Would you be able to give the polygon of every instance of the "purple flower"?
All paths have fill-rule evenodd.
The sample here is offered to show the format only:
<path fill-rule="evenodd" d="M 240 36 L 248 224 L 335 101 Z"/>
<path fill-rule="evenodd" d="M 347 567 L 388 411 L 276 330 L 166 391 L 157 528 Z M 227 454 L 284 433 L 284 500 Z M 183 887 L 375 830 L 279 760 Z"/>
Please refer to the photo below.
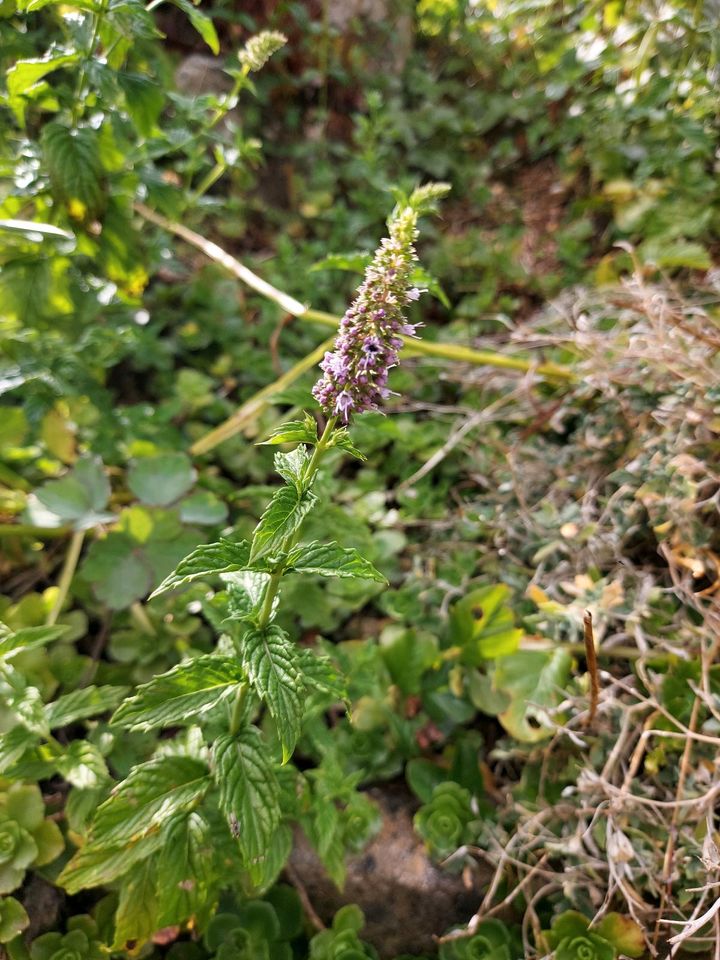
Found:
<path fill-rule="evenodd" d="M 366 272 L 354 302 L 342 318 L 333 351 L 326 353 L 320 365 L 323 374 L 313 389 L 313 395 L 328 416 L 340 416 L 347 424 L 351 414 L 377 409 L 390 393 L 386 386 L 389 369 L 396 365 L 403 342 L 402 336 L 415 336 L 416 325 L 408 323 L 403 314 L 403 304 L 418 300 L 423 291 L 408 284 L 416 256 L 413 245 L 416 237 L 416 211 L 407 206 L 397 214 L 390 223 L 390 237 L 383 240 Z"/>

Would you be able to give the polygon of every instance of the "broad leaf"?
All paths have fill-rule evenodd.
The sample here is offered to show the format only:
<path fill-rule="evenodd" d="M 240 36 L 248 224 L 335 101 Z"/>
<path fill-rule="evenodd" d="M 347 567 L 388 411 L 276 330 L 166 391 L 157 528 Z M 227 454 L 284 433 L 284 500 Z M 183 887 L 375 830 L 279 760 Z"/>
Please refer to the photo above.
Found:
<path fill-rule="evenodd" d="M 508 732 L 517 739 L 526 742 L 534 742 L 549 736 L 552 731 L 547 710 L 559 703 L 563 688 L 569 678 L 571 661 L 570 653 L 566 649 L 558 648 L 553 651 L 536 651 L 524 650 L 498 659 L 492 683 L 496 691 L 506 694 L 510 699 L 509 706 L 498 717 Z"/>
<path fill-rule="evenodd" d="M 115 917 L 115 936 L 113 946 L 113 950 L 134 949 L 148 941 L 158 928 L 157 916 L 158 912 L 156 889 L 156 875 L 154 858 L 148 858 L 137 868 L 128 875 L 121 886 L 118 905 Z"/>
<path fill-rule="evenodd" d="M 302 544 L 294 548 L 289 554 L 286 562 L 288 571 L 332 577 L 370 579 L 387 584 L 386 578 L 354 548 L 344 548 L 333 542 L 325 544 L 315 541 L 308 544 Z"/>
<path fill-rule="evenodd" d="M 492 659 L 514 653 L 518 648 L 523 632 L 516 628 L 512 609 L 509 603 L 511 591 L 505 584 L 476 588 L 453 606 L 450 623 L 450 639 L 452 644 L 462 648 L 461 661 L 468 665 L 477 666 L 485 660 Z"/>
<path fill-rule="evenodd" d="M 304 687 L 298 666 L 297 648 L 293 642 L 279 626 L 271 624 L 261 629 L 250 629 L 243 637 L 241 647 L 243 662 L 251 683 L 261 698 L 267 705 L 276 723 L 282 746 L 283 763 L 289 759 L 299 736 L 304 693 Z"/>
<path fill-rule="evenodd" d="M 92 845 L 110 847 L 132 842 L 163 823 L 174 813 L 189 809 L 204 795 L 210 784 L 207 769 L 204 764 L 187 757 L 161 756 L 134 767 L 126 779 L 116 786 L 111 797 L 99 807 L 92 829 Z"/>
<path fill-rule="evenodd" d="M 113 882 L 131 870 L 135 865 L 156 852 L 163 845 L 163 835 L 159 832 L 148 835 L 132 843 L 125 843 L 114 848 L 88 843 L 75 853 L 58 878 L 57 884 L 73 895 L 82 889 L 105 885 Z"/>
<path fill-rule="evenodd" d="M 283 487 L 275 494 L 254 531 L 250 558 L 254 560 L 280 548 L 286 538 L 291 537 L 297 530 L 305 517 L 318 500 L 309 490 L 299 493 L 294 484 Z"/>
<path fill-rule="evenodd" d="M 248 864 L 264 858 L 280 821 L 279 790 L 277 780 L 268 755 L 268 751 L 257 728 L 247 727 L 234 736 L 222 735 L 215 741 L 213 753 L 213 773 L 220 792 L 220 806 Z"/>
<path fill-rule="evenodd" d="M 44 125 L 40 139 L 44 159 L 49 175 L 51 188 L 54 198 L 69 207 L 76 219 L 91 219 L 97 217 L 105 205 L 105 191 L 102 181 L 103 171 L 102 167 L 98 131 L 89 127 L 71 129 L 58 122 L 54 121 Z"/>
<path fill-rule="evenodd" d="M 75 63 L 80 58 L 78 53 L 55 56 L 49 56 L 34 59 L 20 60 L 10 67 L 6 75 L 6 83 L 8 94 L 8 105 L 15 115 L 20 125 L 24 127 L 26 98 L 32 98 L 40 81 L 50 73 L 62 67 Z"/>
<path fill-rule="evenodd" d="M 345 680 L 328 657 L 308 649 L 304 648 L 298 650 L 298 661 L 303 680 L 305 684 L 331 696 L 337 701 L 348 702 L 348 693 Z"/>
<path fill-rule="evenodd" d="M 60 479 L 50 481 L 37 490 L 29 503 L 29 512 L 31 520 L 46 526 L 58 526 L 68 522 L 77 530 L 88 529 L 100 523 L 108 522 L 114 519 L 114 515 L 106 510 L 110 494 L 110 486 L 101 460 L 96 457 L 85 457 L 78 461 L 72 471 Z"/>
<path fill-rule="evenodd" d="M 204 579 L 212 575 L 241 571 L 248 568 L 250 561 L 250 544 L 246 541 L 235 542 L 224 538 L 216 543 L 199 546 L 180 562 L 174 570 L 151 595 L 150 599 L 170 589 L 174 589 L 200 579 Z"/>
<path fill-rule="evenodd" d="M 135 730 L 147 730 L 177 724 L 183 725 L 189 721 L 200 718 L 234 690 L 245 679 L 243 670 L 235 660 L 214 655 L 207 655 L 180 664 L 139 687 L 135 695 L 123 703 L 112 718 L 112 724 Z"/>
<path fill-rule="evenodd" d="M 128 485 L 134 494 L 144 503 L 153 506 L 168 506 L 182 497 L 194 484 L 196 475 L 189 458 L 183 453 L 170 453 L 149 457 L 145 457 L 134 462 L 128 473 Z"/>
<path fill-rule="evenodd" d="M 51 729 L 68 725 L 78 720 L 104 713 L 115 708 L 125 695 L 128 688 L 116 686 L 89 686 L 62 696 L 46 706 L 45 713 L 47 721 Z"/>
<path fill-rule="evenodd" d="M 215 849 L 210 825 L 200 813 L 192 812 L 188 815 L 179 815 L 168 823 L 164 831 L 164 841 L 157 863 L 158 913 L 158 925 L 162 928 L 193 919 L 195 925 L 204 928 L 213 912 L 216 904 L 217 890 L 221 880 L 215 868 Z"/>

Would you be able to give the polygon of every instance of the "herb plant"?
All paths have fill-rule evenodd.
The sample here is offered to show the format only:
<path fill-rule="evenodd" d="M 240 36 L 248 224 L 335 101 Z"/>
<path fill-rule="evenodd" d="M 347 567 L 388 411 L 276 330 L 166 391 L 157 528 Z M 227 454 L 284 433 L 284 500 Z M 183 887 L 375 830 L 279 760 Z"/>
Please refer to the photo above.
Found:
<path fill-rule="evenodd" d="M 341 681 L 329 659 L 301 647 L 276 621 L 285 576 L 300 574 L 385 581 L 380 572 L 356 550 L 334 542 L 302 541 L 302 522 L 321 500 L 315 490 L 322 459 L 334 450 L 362 459 L 347 430 L 351 415 L 378 408 L 388 393 L 387 378 L 404 336 L 415 332 L 404 316 L 404 307 L 420 295 L 411 285 L 417 219 L 445 193 L 445 186 L 432 184 L 415 191 L 407 201 L 400 201 L 389 221 L 389 238 L 383 241 L 343 322 L 333 351 L 326 354 L 314 394 L 327 418 L 320 434 L 312 414 L 278 427 L 266 443 L 274 446 L 295 444 L 291 451 L 275 453 L 275 468 L 284 482 L 267 506 L 249 541 L 230 536 L 193 550 L 157 588 L 156 594 L 220 576 L 226 589 L 212 601 L 222 632 L 216 651 L 184 661 L 139 687 L 114 713 L 110 725 L 132 731 L 182 729 L 174 740 L 163 741 L 153 757 L 134 766 L 99 807 L 83 844 L 58 878 L 69 892 L 119 879 L 122 884 L 114 946 L 148 937 L 155 928 L 193 920 L 201 927 L 207 922 L 225 881 L 223 868 L 248 875 L 246 886 L 264 891 L 276 877 L 288 853 L 282 793 L 293 793 L 294 770 L 278 770 L 277 763 L 288 764 L 300 735 L 309 695 L 317 689 L 336 699 L 343 697 Z M 276 754 L 257 721 L 267 709 L 280 752 Z"/>

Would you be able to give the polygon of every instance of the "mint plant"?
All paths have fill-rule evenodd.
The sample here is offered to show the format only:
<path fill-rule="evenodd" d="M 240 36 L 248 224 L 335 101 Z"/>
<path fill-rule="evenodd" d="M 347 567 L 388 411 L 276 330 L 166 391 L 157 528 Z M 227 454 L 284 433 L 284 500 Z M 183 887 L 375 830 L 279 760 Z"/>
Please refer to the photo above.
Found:
<path fill-rule="evenodd" d="M 389 238 L 382 242 L 343 321 L 333 350 L 322 360 L 322 375 L 313 392 L 327 418 L 320 432 L 312 415 L 281 425 L 266 442 L 272 446 L 294 444 L 292 451 L 275 453 L 275 468 L 284 482 L 265 509 L 249 542 L 231 535 L 194 549 L 160 585 L 152 596 L 220 576 L 226 588 L 208 604 L 208 616 L 222 628 L 216 651 L 186 660 L 139 687 L 115 712 L 110 725 L 127 731 L 182 730 L 173 740 L 165 740 L 150 759 L 136 765 L 99 806 L 85 841 L 58 878 L 69 892 L 118 880 L 120 888 L 114 947 L 149 938 L 155 929 L 189 921 L 202 928 L 207 924 L 222 888 L 234 877 L 244 890 L 263 892 L 273 883 L 289 852 L 290 838 L 281 821 L 296 807 L 299 774 L 288 764 L 301 734 L 308 695 L 314 690 L 326 691 L 331 702 L 343 699 L 343 690 L 330 659 L 300 647 L 277 620 L 285 577 L 300 574 L 385 581 L 381 573 L 354 548 L 302 539 L 303 521 L 318 506 L 317 477 L 324 458 L 334 450 L 362 459 L 347 430 L 352 415 L 379 408 L 389 393 L 386 380 L 402 345 L 401 336 L 415 333 L 403 314 L 405 306 L 421 294 L 411 283 L 418 215 L 430 209 L 447 188 L 432 183 L 397 205 L 389 223 Z M 265 734 L 269 717 L 280 747 L 276 754 Z M 365 823 L 366 810 L 356 810 Z"/>

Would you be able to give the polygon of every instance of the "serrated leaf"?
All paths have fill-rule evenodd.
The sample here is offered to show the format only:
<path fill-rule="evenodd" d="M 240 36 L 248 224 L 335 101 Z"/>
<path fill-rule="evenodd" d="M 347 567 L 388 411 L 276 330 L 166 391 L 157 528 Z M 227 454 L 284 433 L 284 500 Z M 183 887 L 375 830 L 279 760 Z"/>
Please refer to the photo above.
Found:
<path fill-rule="evenodd" d="M 17 654 L 38 647 L 46 645 L 66 633 L 68 628 L 62 625 L 50 626 L 28 627 L 12 632 L 0 624 L 0 658 L 10 659 Z"/>
<path fill-rule="evenodd" d="M 38 742 L 38 735 L 24 727 L 19 725 L 0 737 L 0 774 L 4 773 L 32 747 Z"/>
<path fill-rule="evenodd" d="M 168 506 L 182 497 L 194 485 L 196 474 L 189 457 L 181 453 L 169 453 L 139 459 L 133 463 L 128 473 L 128 485 L 133 493 L 144 503 L 153 506 Z"/>
<path fill-rule="evenodd" d="M 47 721 L 51 729 L 64 726 L 82 719 L 104 713 L 115 708 L 127 692 L 128 687 L 110 686 L 90 686 L 64 695 L 45 707 L 45 713 Z"/>
<path fill-rule="evenodd" d="M 95 744 L 82 740 L 72 741 L 62 755 L 56 758 L 56 768 L 68 782 L 80 789 L 93 789 L 100 786 L 109 779 L 109 773 L 104 759 Z"/>
<path fill-rule="evenodd" d="M 49 736 L 50 730 L 46 720 L 43 701 L 39 689 L 28 685 L 21 674 L 6 664 L 0 676 L 0 702 L 15 715 L 23 726 L 34 733 L 44 737 Z"/>
<path fill-rule="evenodd" d="M 52 72 L 60 68 L 77 62 L 79 55 L 75 53 L 56 56 L 48 56 L 41 58 L 20 60 L 10 67 L 6 75 L 6 81 L 8 96 L 8 105 L 15 115 L 21 127 L 25 125 L 25 116 L 26 100 L 33 97 L 34 92 L 39 92 L 36 86 L 45 77 Z"/>
<path fill-rule="evenodd" d="M 318 438 L 316 421 L 308 415 L 303 421 L 290 421 L 276 427 L 268 438 L 259 445 L 276 445 L 295 442 L 313 445 L 317 443 Z"/>
<path fill-rule="evenodd" d="M 305 684 L 329 695 L 338 701 L 349 703 L 349 697 L 345 680 L 328 657 L 305 648 L 298 650 L 299 665 Z"/>
<path fill-rule="evenodd" d="M 141 136 L 148 137 L 152 135 L 156 128 L 157 121 L 164 106 L 165 98 L 162 86 L 154 78 L 139 74 L 135 74 L 119 71 L 116 75 L 117 81 L 124 94 L 126 109 Z"/>
<path fill-rule="evenodd" d="M 199 812 L 191 812 L 188 816 L 181 815 L 171 820 L 164 829 L 164 843 L 157 861 L 158 925 L 162 928 L 192 920 L 197 928 L 204 929 L 216 906 L 218 887 L 221 881 L 215 869 L 214 840 L 210 825 Z"/>
<path fill-rule="evenodd" d="M 219 52 L 219 40 L 212 20 L 191 3 L 190 0 L 173 0 L 173 3 L 187 15 L 192 25 L 211 50 L 216 57 Z"/>
<path fill-rule="evenodd" d="M 120 890 L 118 906 L 115 916 L 115 935 L 113 945 L 113 950 L 135 949 L 149 940 L 158 928 L 157 915 L 156 875 L 154 859 L 148 858 L 124 880 Z"/>
<path fill-rule="evenodd" d="M 251 683 L 260 697 L 267 705 L 276 723 L 281 741 L 284 764 L 290 758 L 300 733 L 304 688 L 298 665 L 297 648 L 287 634 L 277 624 L 271 624 L 261 629 L 249 629 L 241 640 L 241 651 L 244 665 Z"/>
<path fill-rule="evenodd" d="M 110 884 L 128 872 L 139 862 L 155 853 L 161 847 L 163 840 L 162 834 L 159 832 L 145 836 L 133 843 L 126 843 L 114 848 L 88 843 L 75 853 L 58 878 L 57 884 L 73 895 L 82 889 Z"/>
<path fill-rule="evenodd" d="M 344 548 L 334 542 L 323 544 L 317 541 L 307 544 L 300 544 L 289 553 L 286 562 L 286 569 L 293 572 L 319 575 L 329 577 L 370 579 L 387 584 L 386 578 L 354 548 Z"/>
<path fill-rule="evenodd" d="M 88 127 L 71 129 L 58 122 L 45 123 L 40 140 L 46 167 L 48 171 L 52 193 L 56 200 L 74 209 L 74 215 L 79 219 L 92 219 L 99 215 L 105 204 L 105 193 L 102 181 L 103 173 L 97 131 Z"/>
<path fill-rule="evenodd" d="M 238 842 L 244 858 L 248 864 L 264 858 L 280 821 L 279 789 L 266 747 L 256 727 L 247 727 L 234 736 L 222 735 L 215 742 L 213 752 L 213 774 L 219 789 L 220 808 L 230 824 L 231 831 L 238 834 Z"/>
<path fill-rule="evenodd" d="M 199 546 L 180 562 L 174 570 L 151 595 L 150 599 L 164 592 L 213 575 L 236 572 L 247 569 L 250 563 L 250 544 L 246 541 L 235 542 L 222 537 L 218 542 Z"/>
<path fill-rule="evenodd" d="M 184 724 L 191 720 L 199 718 L 232 693 L 240 682 L 245 679 L 244 673 L 237 661 L 212 654 L 184 662 L 139 687 L 135 695 L 123 703 L 111 719 L 112 724 L 134 730 L 148 730 L 176 724 Z"/>
<path fill-rule="evenodd" d="M 251 550 L 251 560 L 255 560 L 279 548 L 285 539 L 295 533 L 307 514 L 317 502 L 317 498 L 308 490 L 300 493 L 294 485 L 287 485 L 277 491 L 261 518 L 254 532 Z"/>
<path fill-rule="evenodd" d="M 356 448 L 351 439 L 346 428 L 343 427 L 336 430 L 332 435 L 328 446 L 340 449 L 361 461 L 366 461 L 367 458 Z"/>
<path fill-rule="evenodd" d="M 276 452 L 274 459 L 275 469 L 283 478 L 288 484 L 294 484 L 300 492 L 303 486 L 303 474 L 309 458 L 306 446 L 300 443 L 295 449 L 288 453 Z"/>
<path fill-rule="evenodd" d="M 114 788 L 112 796 L 99 807 L 92 829 L 92 845 L 111 847 L 136 840 L 161 824 L 174 813 L 188 809 L 203 797 L 210 784 L 207 768 L 199 761 L 179 756 L 160 756 L 134 767 L 128 777 Z"/>

